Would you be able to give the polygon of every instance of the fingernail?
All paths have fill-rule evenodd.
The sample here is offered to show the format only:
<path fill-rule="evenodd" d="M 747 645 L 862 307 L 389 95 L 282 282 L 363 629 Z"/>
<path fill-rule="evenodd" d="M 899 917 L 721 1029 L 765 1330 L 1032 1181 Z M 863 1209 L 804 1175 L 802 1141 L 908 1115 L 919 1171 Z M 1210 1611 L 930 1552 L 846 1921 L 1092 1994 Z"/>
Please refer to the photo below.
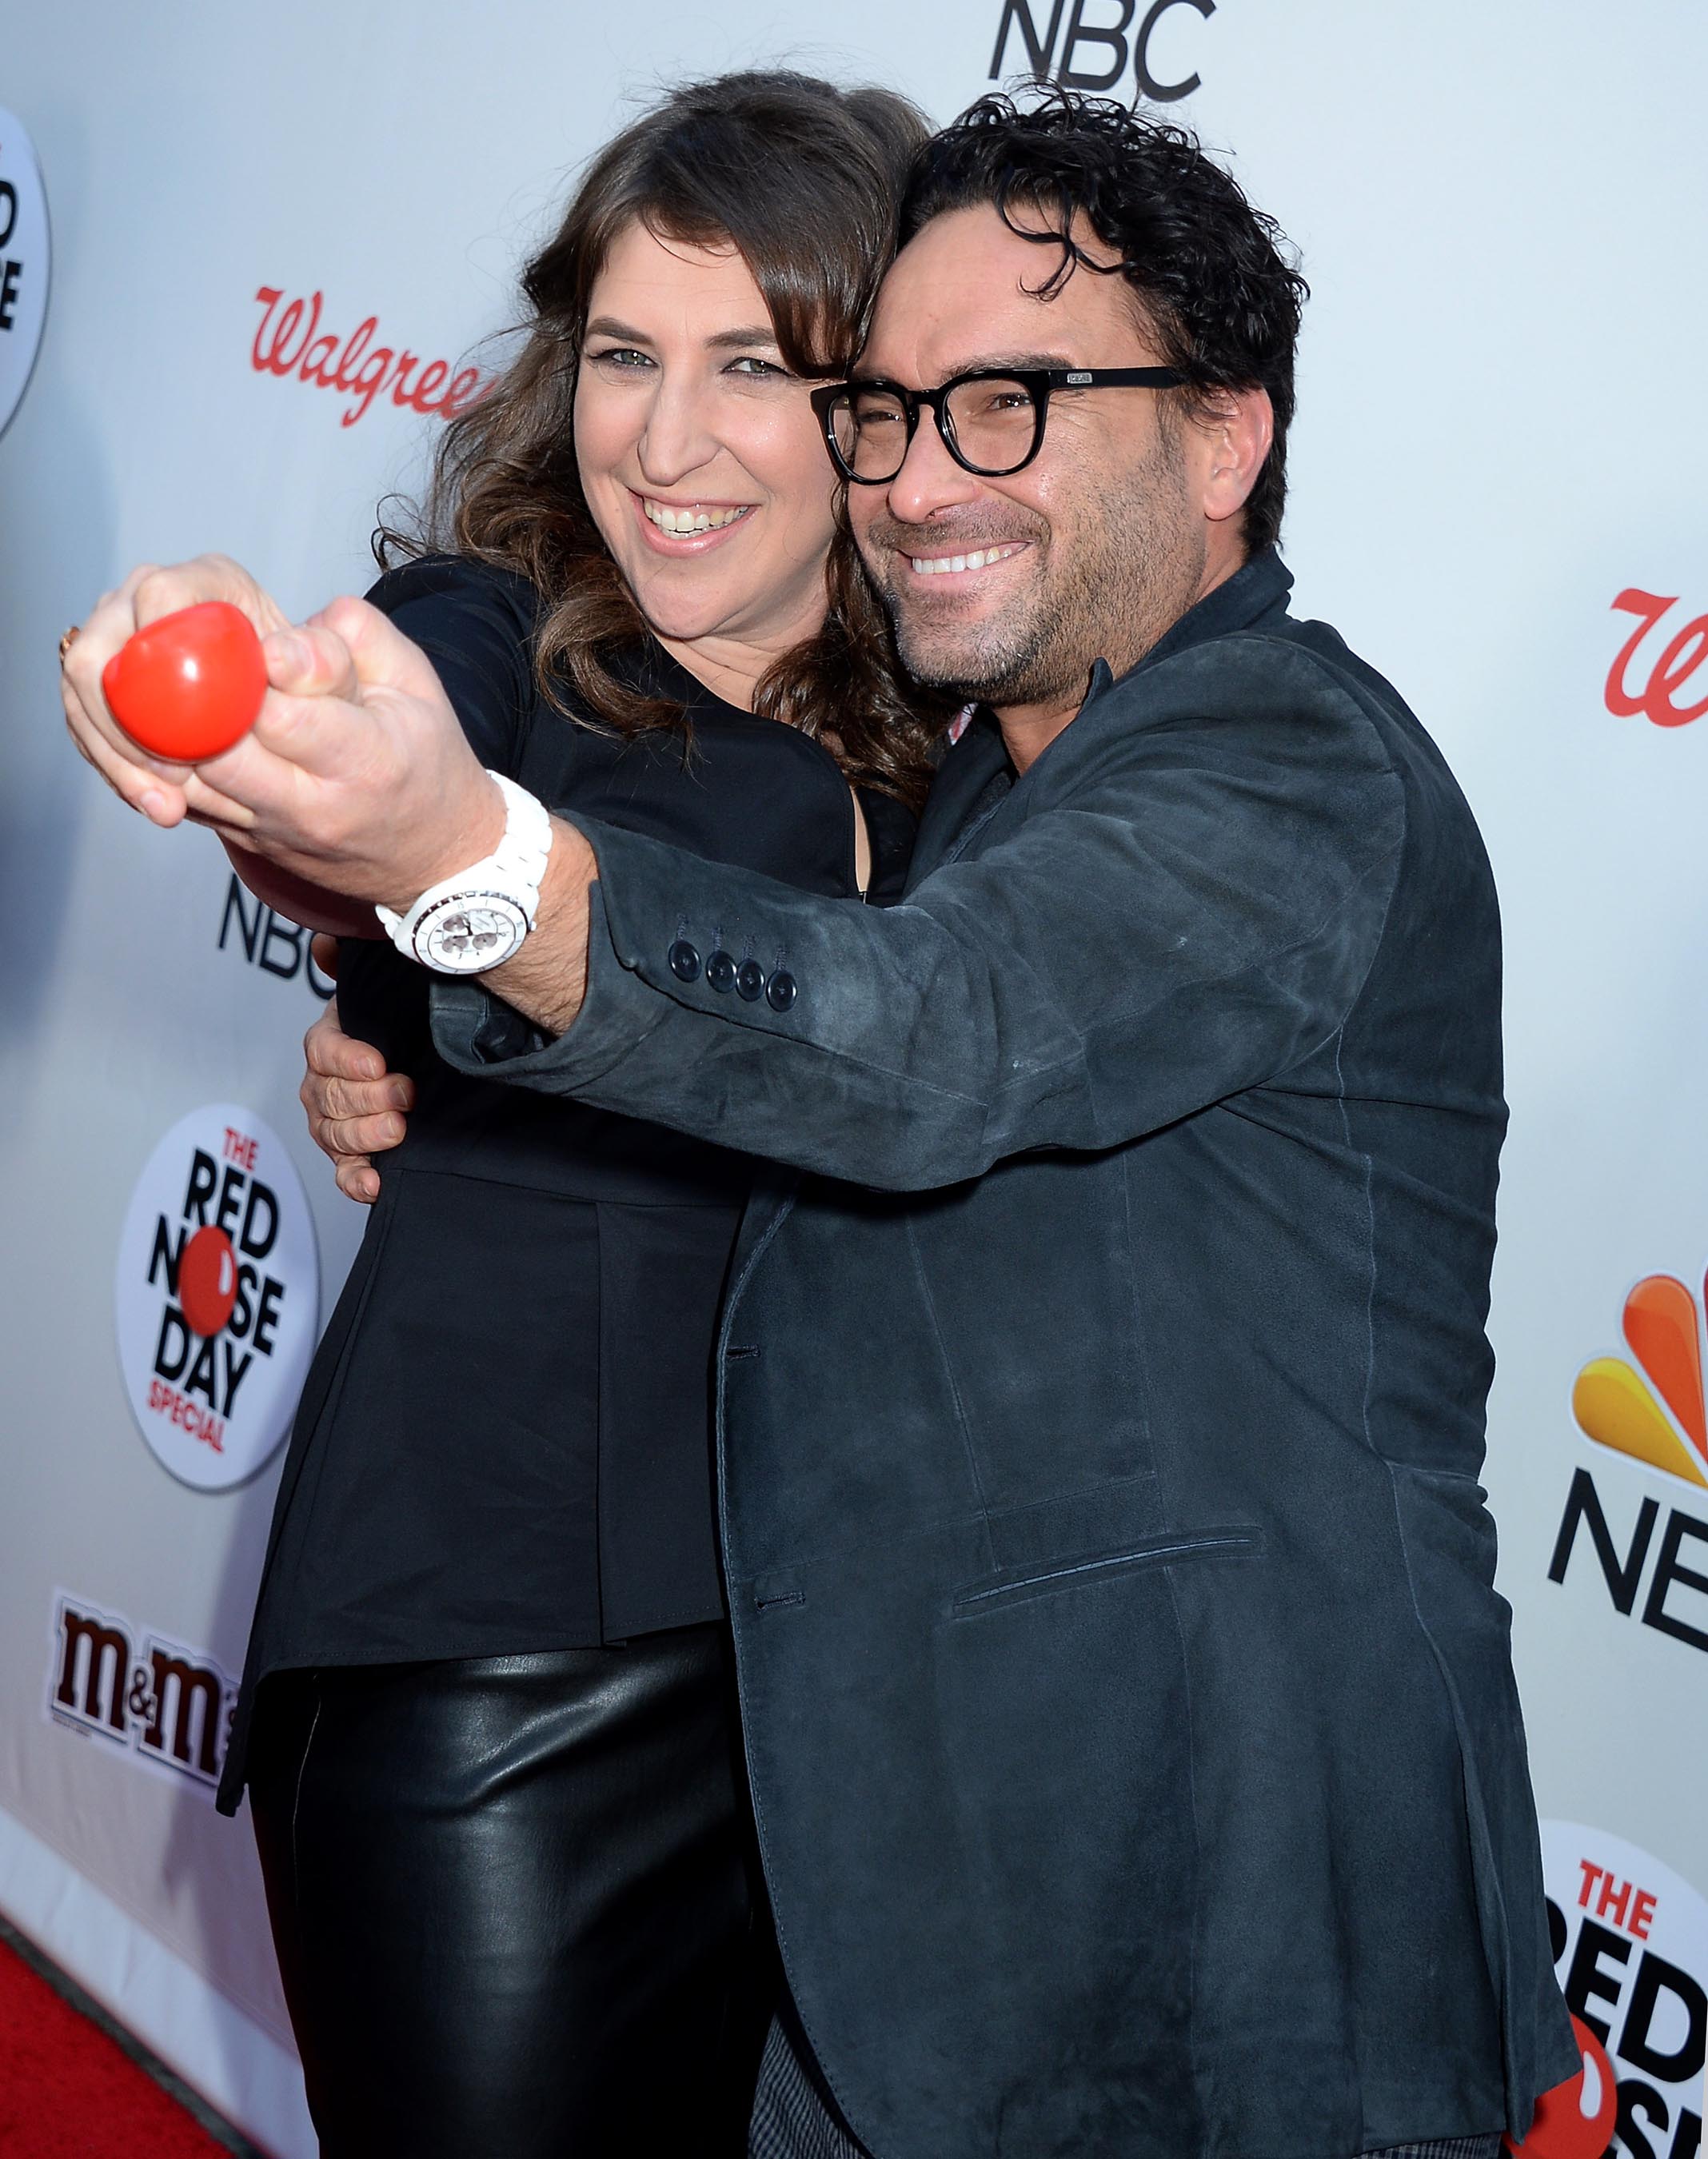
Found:
<path fill-rule="evenodd" d="M 274 650 L 279 672 L 300 676 L 312 671 L 313 656 L 312 649 L 304 639 L 289 633 L 279 633 L 274 639 Z"/>
<path fill-rule="evenodd" d="M 138 808 L 149 820 L 158 824 L 163 822 L 168 812 L 168 805 L 166 798 L 158 791 L 151 790 L 144 792 L 139 799 Z"/>

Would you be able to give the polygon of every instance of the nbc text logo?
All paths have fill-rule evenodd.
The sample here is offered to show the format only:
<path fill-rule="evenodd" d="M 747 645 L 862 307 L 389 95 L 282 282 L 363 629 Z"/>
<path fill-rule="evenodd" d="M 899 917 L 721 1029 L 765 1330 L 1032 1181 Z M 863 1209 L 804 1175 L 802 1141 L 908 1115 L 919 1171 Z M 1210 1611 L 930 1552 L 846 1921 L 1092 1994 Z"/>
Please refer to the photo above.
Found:
<path fill-rule="evenodd" d="M 1172 102 L 1188 97 L 1201 85 L 1196 71 L 1172 79 L 1158 72 L 1169 62 L 1158 53 L 1176 50 L 1172 12 L 1182 8 L 1207 20 L 1215 13 L 1216 0 L 1153 0 L 1135 28 L 1138 0 L 1002 0 L 988 77 L 997 80 L 1013 65 L 1011 41 L 1017 34 L 1026 74 L 1081 91 L 1108 91 L 1131 71 L 1140 96 L 1156 102 Z"/>
<path fill-rule="evenodd" d="M 332 997 L 336 985 L 313 962 L 310 947 L 311 932 L 282 917 L 257 898 L 250 904 L 250 896 L 235 874 L 230 880 L 220 925 L 218 948 L 224 952 L 235 926 L 235 941 L 247 963 L 282 981 L 292 981 L 300 974 L 315 996 L 323 1002 Z"/>

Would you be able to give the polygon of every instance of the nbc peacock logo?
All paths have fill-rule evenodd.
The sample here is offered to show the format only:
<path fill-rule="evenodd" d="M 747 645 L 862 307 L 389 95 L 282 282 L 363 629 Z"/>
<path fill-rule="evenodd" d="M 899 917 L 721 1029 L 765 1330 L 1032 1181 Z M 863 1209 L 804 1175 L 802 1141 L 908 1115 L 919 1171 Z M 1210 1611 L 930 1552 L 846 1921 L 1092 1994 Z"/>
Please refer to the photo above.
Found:
<path fill-rule="evenodd" d="M 1656 1272 L 1635 1283 L 1624 1301 L 1622 1329 L 1628 1356 L 1597 1355 L 1581 1367 L 1571 1400 L 1577 1426 L 1597 1447 L 1660 1474 L 1677 1503 L 1665 1511 L 1653 1489 L 1643 1493 L 1631 1519 L 1629 1483 L 1610 1479 L 1606 1499 L 1592 1470 L 1580 1466 L 1574 1473 L 1549 1570 L 1549 1579 L 1563 1585 L 1581 1530 L 1615 1611 L 1692 1648 L 1708 1653 L 1708 1523 L 1684 1503 L 1708 1492 L 1708 1390 L 1705 1390 L 1702 1312 L 1693 1291 L 1677 1276 Z"/>
<path fill-rule="evenodd" d="M 1708 1489 L 1708 1411 L 1705 1408 L 1700 1321 L 1697 1302 L 1685 1283 L 1671 1275 L 1655 1274 L 1638 1281 L 1625 1300 L 1622 1330 L 1635 1363 L 1612 1355 L 1597 1357 L 1583 1366 L 1573 1387 L 1572 1406 L 1578 1424 L 1592 1441 L 1697 1487 Z"/>

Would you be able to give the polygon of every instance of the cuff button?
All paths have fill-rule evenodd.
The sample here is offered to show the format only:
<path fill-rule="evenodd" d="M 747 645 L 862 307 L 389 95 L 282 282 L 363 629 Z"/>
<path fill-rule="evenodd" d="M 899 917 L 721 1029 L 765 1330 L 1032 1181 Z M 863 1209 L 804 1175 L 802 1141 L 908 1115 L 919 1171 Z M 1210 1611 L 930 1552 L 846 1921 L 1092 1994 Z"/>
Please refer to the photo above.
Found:
<path fill-rule="evenodd" d="M 794 978 L 785 971 L 779 970 L 771 976 L 765 992 L 768 1002 L 772 1009 L 780 1013 L 788 1012 L 795 1002 L 798 992 Z"/>
<path fill-rule="evenodd" d="M 684 940 L 679 940 L 670 947 L 667 957 L 669 966 L 678 980 L 685 983 L 691 983 L 698 978 L 701 969 L 700 955 L 693 945 Z"/>
<path fill-rule="evenodd" d="M 765 992 L 766 979 L 763 968 L 755 961 L 749 959 L 742 963 L 737 972 L 736 985 L 738 993 L 743 1000 L 750 1002 L 757 1000 Z"/>
<path fill-rule="evenodd" d="M 711 954 L 706 962 L 706 978 L 709 986 L 719 993 L 726 993 L 735 985 L 738 971 L 736 963 L 727 951 L 719 949 Z"/>

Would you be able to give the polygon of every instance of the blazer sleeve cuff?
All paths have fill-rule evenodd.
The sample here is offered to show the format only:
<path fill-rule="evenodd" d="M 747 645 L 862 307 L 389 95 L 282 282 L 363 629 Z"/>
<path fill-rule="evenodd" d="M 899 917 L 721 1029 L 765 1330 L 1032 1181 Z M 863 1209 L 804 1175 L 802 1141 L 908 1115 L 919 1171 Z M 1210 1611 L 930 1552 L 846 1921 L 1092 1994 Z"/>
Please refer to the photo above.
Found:
<path fill-rule="evenodd" d="M 800 1001 L 799 986 L 784 960 L 761 966 L 740 934 L 695 927 L 717 914 L 717 866 L 693 862 L 692 919 L 682 912 L 681 859 L 675 850 L 578 816 L 567 819 L 584 833 L 598 859 L 598 880 L 588 890 L 587 984 L 582 1011 L 563 1036 L 551 1038 L 479 982 L 437 976 L 430 991 L 434 1045 L 448 1064 L 463 1073 L 569 1095 L 593 1083 L 618 1065 L 675 1010 L 698 1009 L 709 1020 L 734 1020 L 784 1033 Z M 735 980 L 707 966 L 720 952 L 736 966 Z"/>

